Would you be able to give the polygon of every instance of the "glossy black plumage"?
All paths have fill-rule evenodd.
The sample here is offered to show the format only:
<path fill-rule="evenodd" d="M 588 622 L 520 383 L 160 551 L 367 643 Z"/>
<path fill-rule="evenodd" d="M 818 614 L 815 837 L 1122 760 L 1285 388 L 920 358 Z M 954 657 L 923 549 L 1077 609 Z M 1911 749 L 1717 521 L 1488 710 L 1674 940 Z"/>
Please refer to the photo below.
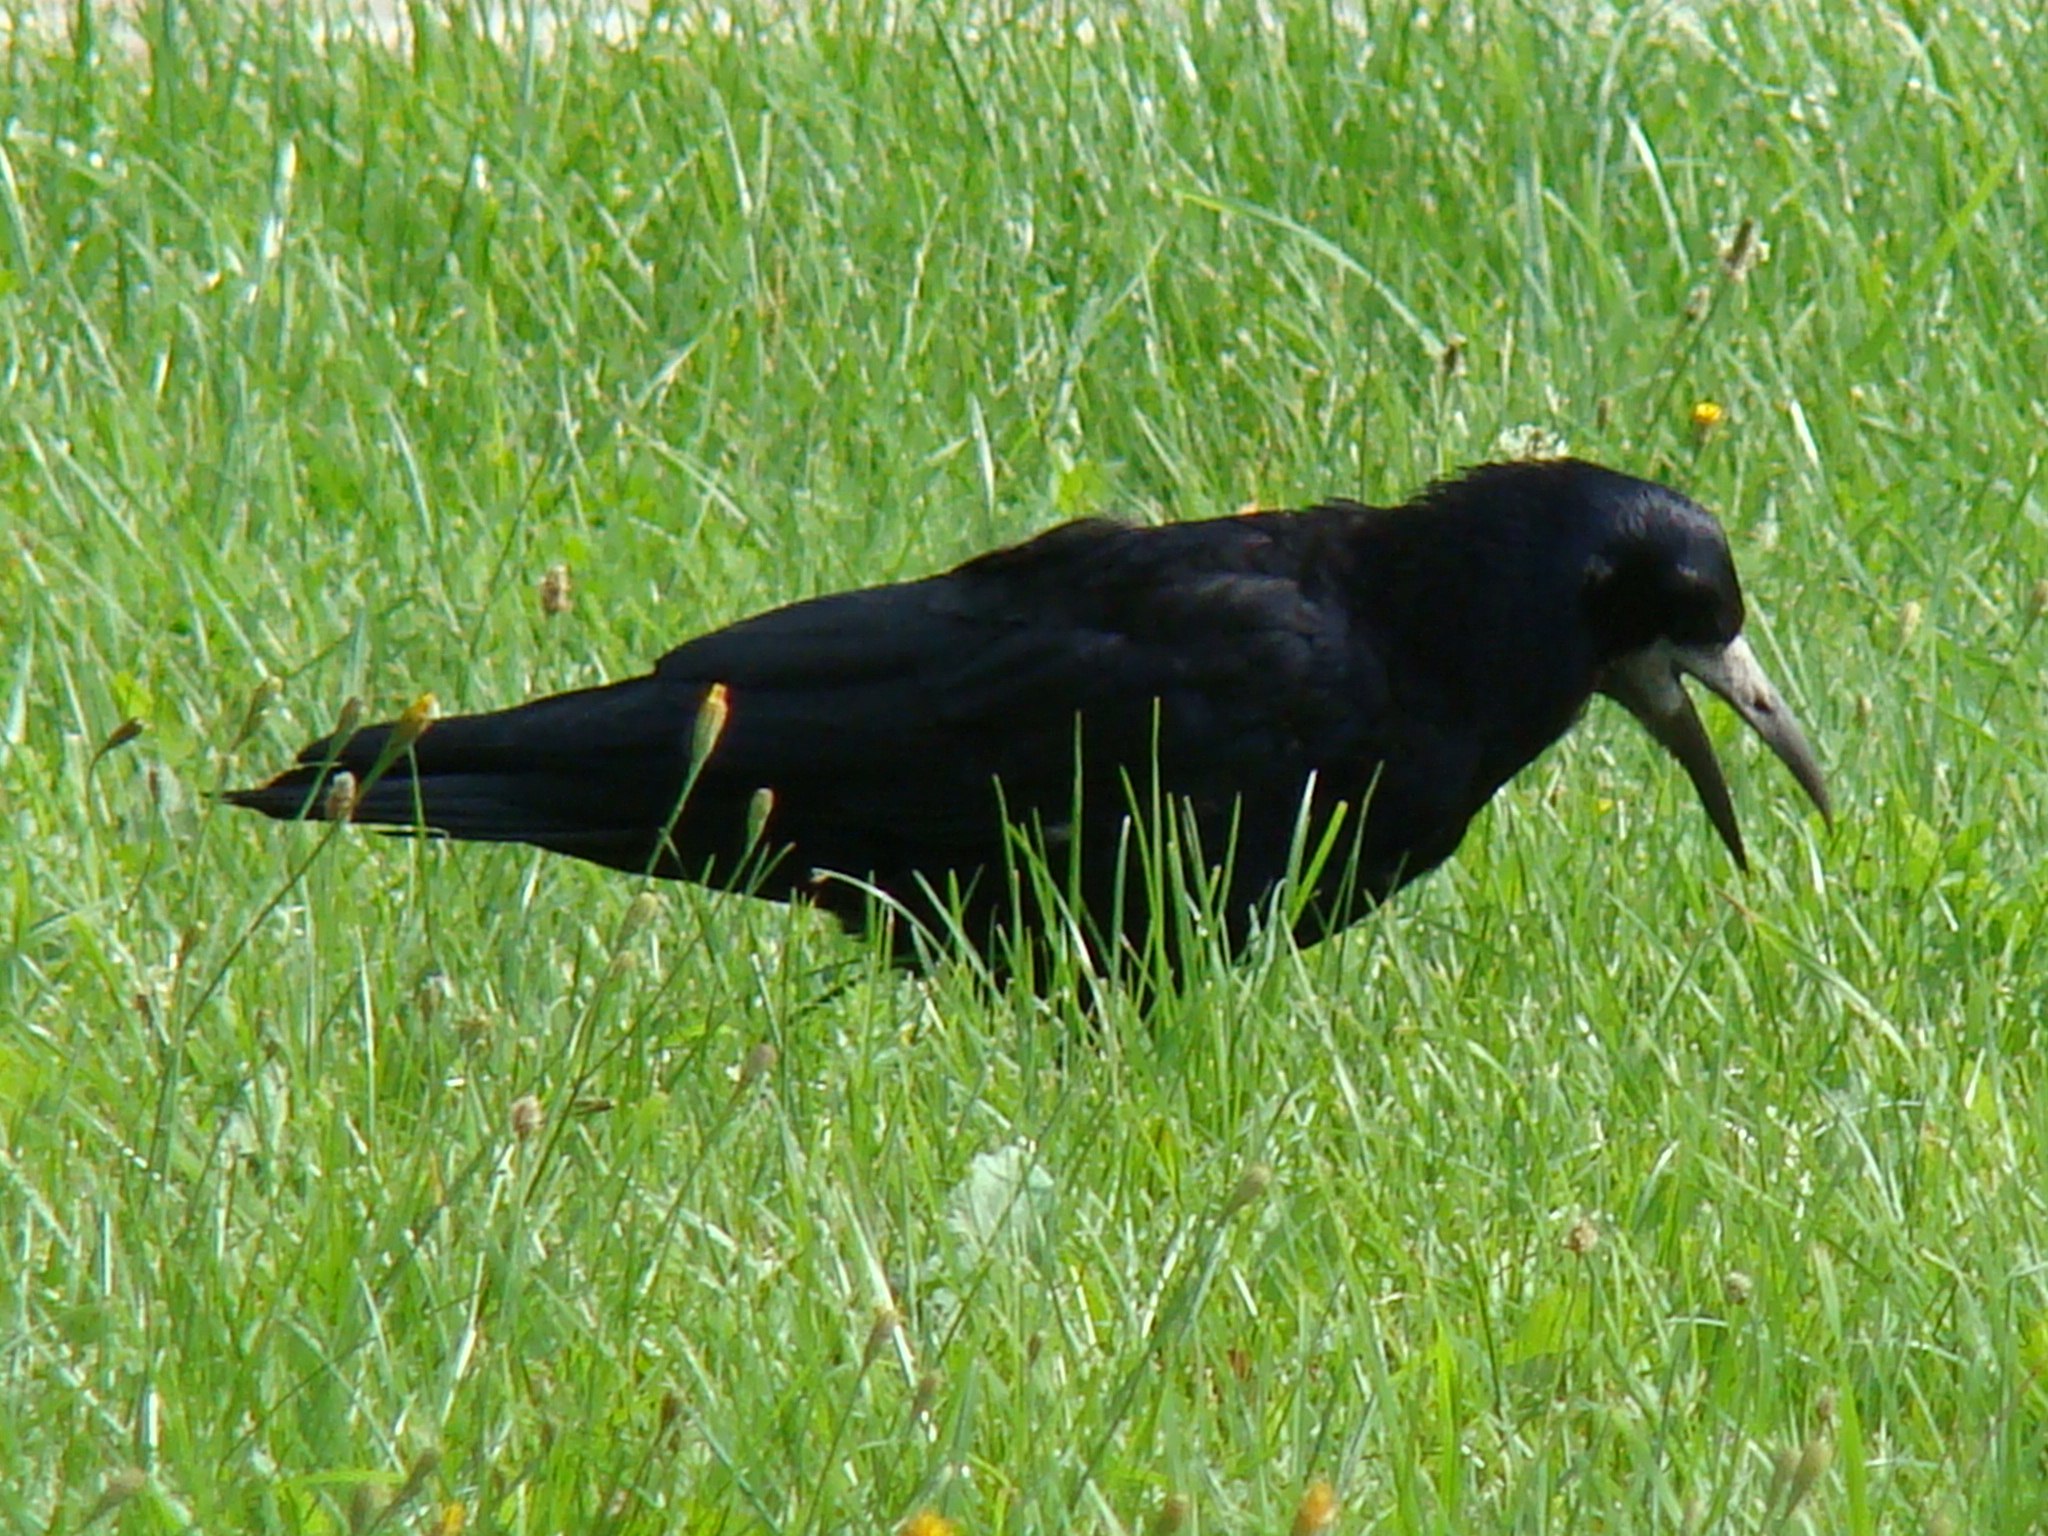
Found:
<path fill-rule="evenodd" d="M 1725 539 L 1711 516 L 1675 491 L 1574 460 L 1485 466 L 1388 510 L 1345 502 L 1157 527 L 1077 522 L 930 578 L 796 603 L 687 642 L 640 678 L 438 723 L 353 799 L 352 818 L 472 839 L 527 842 L 603 864 L 816 902 L 857 925 L 870 909 L 870 886 L 928 925 L 955 908 L 977 945 L 1047 919 L 1010 881 L 1008 823 L 1042 846 L 1097 938 L 1142 935 L 1151 920 L 1131 830 L 1152 825 L 1162 787 L 1206 859 L 1229 867 L 1217 908 L 1237 937 L 1284 877 L 1305 825 L 1310 847 L 1338 827 L 1301 933 L 1329 932 L 1448 856 L 1495 791 L 1570 727 L 1595 691 L 1613 692 L 1683 761 L 1737 860 L 1743 856 L 1724 788 L 1677 676 L 1688 671 L 1731 700 L 1827 810 L 1813 757 L 1740 638 L 1744 605 Z M 279 817 L 326 815 L 325 764 L 369 777 L 389 727 L 305 749 L 296 768 L 230 801 Z M 727 722 L 679 817 L 674 815 L 704 694 L 720 682 L 729 690 Z M 774 796 L 764 828 L 758 823 L 760 789 Z M 749 805 L 761 840 L 748 860 Z"/>

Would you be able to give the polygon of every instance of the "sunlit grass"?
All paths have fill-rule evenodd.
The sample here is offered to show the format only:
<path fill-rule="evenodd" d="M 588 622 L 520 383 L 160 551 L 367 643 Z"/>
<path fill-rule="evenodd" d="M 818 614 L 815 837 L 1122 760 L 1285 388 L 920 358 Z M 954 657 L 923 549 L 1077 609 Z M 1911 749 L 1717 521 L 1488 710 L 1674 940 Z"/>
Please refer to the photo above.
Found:
<path fill-rule="evenodd" d="M 2037 1530 L 2048 1516 L 2048 1085 L 2043 1082 L 2044 612 L 2048 580 L 2040 30 L 2020 11 L 1788 8 L 1253 12 L 681 11 L 623 33 L 421 8 L 395 45 L 292 9 L 244 14 L 202 0 L 74 34 L 14 30 L 0 75 L 0 839 L 0 1524 L 25 1530 L 506 1531 L 959 1530 Z M 216 811 L 205 792 L 263 775 L 360 696 L 382 717 L 428 690 L 457 710 L 630 672 L 688 633 L 790 597 L 917 573 L 1080 512 L 1164 519 L 1341 494 L 1392 498 L 1530 434 L 1682 485 L 1724 513 L 1750 590 L 1755 640 L 1829 761 L 1841 824 L 1824 834 L 1774 764 L 1718 726 L 1758 872 L 1734 873 L 1674 767 L 1609 707 L 1509 790 L 1454 863 L 1336 944 L 1201 964 L 1169 1003 L 995 994 L 964 964 L 912 983 L 809 914 L 627 880 L 530 854 L 284 829 Z"/>

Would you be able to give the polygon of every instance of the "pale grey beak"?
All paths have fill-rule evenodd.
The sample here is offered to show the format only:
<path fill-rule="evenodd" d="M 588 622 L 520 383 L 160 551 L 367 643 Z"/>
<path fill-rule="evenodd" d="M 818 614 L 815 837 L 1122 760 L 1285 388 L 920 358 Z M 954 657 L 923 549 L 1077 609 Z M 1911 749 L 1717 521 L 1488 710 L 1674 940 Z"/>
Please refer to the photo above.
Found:
<path fill-rule="evenodd" d="M 1831 806 L 1821 771 L 1799 725 L 1758 664 L 1746 640 L 1739 635 L 1724 646 L 1683 646 L 1661 642 L 1609 665 L 1598 688 L 1624 705 L 1686 770 L 1713 825 L 1740 868 L 1747 869 L 1747 859 L 1727 786 L 1703 727 L 1680 680 L 1681 673 L 1691 675 L 1729 703 L 1783 763 L 1831 826 Z"/>

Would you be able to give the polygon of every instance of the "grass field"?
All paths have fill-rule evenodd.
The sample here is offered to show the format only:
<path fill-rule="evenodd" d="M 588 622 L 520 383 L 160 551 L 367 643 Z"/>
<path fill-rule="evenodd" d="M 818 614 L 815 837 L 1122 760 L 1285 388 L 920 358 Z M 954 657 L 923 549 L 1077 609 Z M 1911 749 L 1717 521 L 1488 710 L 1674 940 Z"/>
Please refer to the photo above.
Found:
<path fill-rule="evenodd" d="M 16 27 L 0 47 L 0 1528 L 30 1532 L 943 1532 L 1464 1532 L 2039 1531 L 2048 1520 L 2048 633 L 2047 32 L 2023 6 L 1414 8 L 865 6 L 665 13 L 623 40 L 420 0 L 401 42 L 356 40 L 308 8 L 152 0 L 126 33 L 82 2 L 67 33 Z M 1756 612 L 1751 632 L 1828 760 L 1841 817 L 1831 836 L 1715 707 L 1758 870 L 1736 874 L 1676 770 L 1610 705 L 1500 797 L 1452 864 L 1338 943 L 1207 967 L 1155 1014 L 987 994 L 963 965 L 910 981 L 810 916 L 503 851 L 284 829 L 211 808 L 206 792 L 263 775 L 359 695 L 386 714 L 425 690 L 462 709 L 632 671 L 687 634 L 775 601 L 915 573 L 1082 511 L 1164 519 L 1341 493 L 1394 498 L 1533 429 L 1686 488 L 1725 514 Z M 545 615 L 536 585 L 559 562 L 575 605 Z"/>

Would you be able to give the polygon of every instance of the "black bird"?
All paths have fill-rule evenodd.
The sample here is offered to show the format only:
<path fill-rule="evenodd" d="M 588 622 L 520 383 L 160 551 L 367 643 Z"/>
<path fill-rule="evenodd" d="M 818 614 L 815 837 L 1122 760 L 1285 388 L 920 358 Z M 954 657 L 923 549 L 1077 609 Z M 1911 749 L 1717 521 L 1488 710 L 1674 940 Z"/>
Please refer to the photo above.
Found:
<path fill-rule="evenodd" d="M 1489 797 L 1570 727 L 1596 692 L 1620 701 L 1685 768 L 1737 864 L 1747 864 L 1725 781 L 1681 679 L 1689 675 L 1729 702 L 1828 816 L 1827 792 L 1812 750 L 1743 639 L 1744 604 L 1726 538 L 1711 515 L 1677 491 L 1582 461 L 1484 465 L 1390 509 L 1344 501 L 1149 528 L 1080 520 L 925 579 L 801 601 L 686 642 L 640 678 L 542 698 L 501 712 L 439 720 L 395 753 L 389 724 L 313 743 L 281 777 L 225 798 L 280 819 L 342 817 L 478 840 L 524 842 L 616 868 L 817 903 L 857 929 L 879 895 L 922 923 L 1000 955 L 1003 937 L 1040 932 L 1057 919 L 1015 872 L 1019 836 L 1038 848 L 1091 944 L 1158 935 L 1141 855 L 1167 822 L 1197 854 L 1228 941 L 1239 942 L 1304 850 L 1327 849 L 1294 923 L 1304 941 L 1332 932 L 1449 856 Z M 690 781 L 700 713 L 716 684 L 724 725 Z"/>

